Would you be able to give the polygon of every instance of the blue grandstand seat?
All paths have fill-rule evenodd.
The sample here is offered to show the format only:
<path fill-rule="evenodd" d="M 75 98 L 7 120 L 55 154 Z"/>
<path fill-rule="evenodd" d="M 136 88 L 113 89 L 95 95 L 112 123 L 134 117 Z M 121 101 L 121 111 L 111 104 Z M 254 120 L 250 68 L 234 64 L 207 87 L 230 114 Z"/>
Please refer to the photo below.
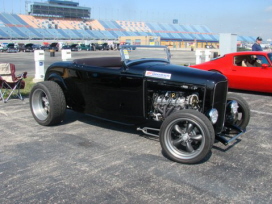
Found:
<path fill-rule="evenodd" d="M 113 25 L 111 21 L 104 21 L 105 24 L 109 26 L 107 27 L 113 29 L 117 29 L 119 28 L 114 25 L 114 23 Z"/>
<path fill-rule="evenodd" d="M 162 31 L 162 30 L 157 23 L 147 23 L 148 27 L 150 27 L 151 30 L 156 31 Z"/>
<path fill-rule="evenodd" d="M 123 28 L 115 21 L 112 21 L 112 24 L 116 27 L 114 28 L 121 29 Z"/>
<path fill-rule="evenodd" d="M 19 28 L 15 27 L 10 27 L 13 31 L 18 33 L 21 37 L 22 38 L 28 37 L 27 36 L 27 34 L 21 31 Z"/>
<path fill-rule="evenodd" d="M 98 37 L 94 34 L 93 30 L 87 30 L 85 31 L 89 34 L 89 38 L 92 39 L 97 39 Z"/>
<path fill-rule="evenodd" d="M 118 36 L 127 36 L 121 31 L 111 31 L 114 33 Z"/>
<path fill-rule="evenodd" d="M 93 30 L 95 31 L 92 31 L 95 36 L 97 36 L 97 39 L 102 39 L 106 37 L 103 35 L 103 31 L 99 31 Z"/>
<path fill-rule="evenodd" d="M 36 32 L 32 32 L 34 31 L 29 29 L 30 28 L 23 27 L 19 27 L 16 29 L 20 30 L 20 32 L 25 34 L 24 37 L 33 38 L 41 38 L 42 36 L 41 35 L 37 35 L 37 33 Z"/>
<path fill-rule="evenodd" d="M 73 19 L 66 20 L 55 18 L 49 19 L 45 16 L 44 18 L 25 15 L 21 15 L 5 13 L 0 13 L 0 38 L 37 38 L 48 39 L 52 38 L 57 39 L 112 39 L 118 39 L 119 36 L 159 36 L 163 39 L 174 39 L 186 41 L 218 41 L 219 35 L 213 33 L 206 25 L 186 25 L 150 22 L 150 23 L 143 22 L 127 21 L 101 20 L 87 20 L 86 22 L 81 20 L 71 20 Z M 255 38 L 248 36 L 238 36 L 238 40 L 250 42 L 254 42 Z M 52 26 L 53 29 L 46 29 L 47 27 Z M 90 28 L 95 30 L 85 30 Z"/>
<path fill-rule="evenodd" d="M 90 37 L 89 33 L 87 32 L 85 31 L 87 30 L 78 30 L 83 37 L 84 39 L 85 37 L 85 39 Z"/>
<path fill-rule="evenodd" d="M 197 29 L 196 29 L 195 25 L 188 25 L 190 32 L 202 32 L 200 31 Z"/>
<path fill-rule="evenodd" d="M 168 25 L 170 24 L 165 24 L 159 23 L 158 25 L 165 31 L 174 31 L 174 29 L 173 28 Z"/>
<path fill-rule="evenodd" d="M 141 35 L 139 36 L 148 36 L 148 33 L 144 32 L 137 32 Z"/>
<path fill-rule="evenodd" d="M 238 36 L 238 39 L 236 40 L 241 41 L 248 41 L 250 39 L 246 39 L 249 37 L 245 36 Z"/>
<path fill-rule="evenodd" d="M 67 29 L 65 30 L 70 39 L 77 39 L 80 37 L 74 33 L 72 29 Z"/>
<path fill-rule="evenodd" d="M 65 38 L 70 38 L 70 36 L 66 33 L 68 32 L 64 32 L 66 31 L 62 29 L 58 29 L 58 32 L 62 34 L 61 35 Z"/>
<path fill-rule="evenodd" d="M 104 29 L 122 29 L 122 27 L 115 22 L 117 21 L 107 21 L 102 20 L 98 21 L 106 28 Z"/>
<path fill-rule="evenodd" d="M 129 36 L 136 36 L 138 35 L 134 32 L 128 31 L 123 32 Z"/>
<path fill-rule="evenodd" d="M 35 29 L 31 27 L 28 27 L 27 30 L 31 32 L 32 33 L 34 33 L 32 34 L 39 38 L 44 38 L 44 29 Z"/>
<path fill-rule="evenodd" d="M 146 23 L 146 24 L 151 30 L 155 31 L 156 30 L 151 23 Z"/>
<path fill-rule="evenodd" d="M 167 39 L 172 38 L 169 34 L 170 33 L 159 33 L 162 38 L 169 38 Z"/>
<path fill-rule="evenodd" d="M 21 25 L 21 23 L 20 22 L 16 20 L 12 14 L 2 13 L 2 16 L 8 20 L 9 24 L 16 25 Z"/>
<path fill-rule="evenodd" d="M 130 33 L 132 32 L 122 31 L 120 32 L 124 32 L 122 33 L 126 36 L 132 36 Z"/>
<path fill-rule="evenodd" d="M 114 39 L 119 37 L 113 35 L 112 32 L 108 31 L 104 30 L 106 31 L 101 31 L 102 34 L 108 39 Z"/>
<path fill-rule="evenodd" d="M 41 29 L 44 31 L 43 35 L 44 33 L 44 38 L 53 38 L 56 36 L 53 35 L 51 35 L 53 34 L 49 32 L 48 29 Z"/>
<path fill-rule="evenodd" d="M 158 26 L 164 31 L 170 31 L 170 30 L 165 28 L 165 25 L 158 23 Z"/>
<path fill-rule="evenodd" d="M 82 39 L 83 37 L 83 35 L 77 30 L 74 29 L 70 31 L 74 32 L 78 39 Z"/>
<path fill-rule="evenodd" d="M 57 30 L 59 29 L 46 29 L 51 35 L 51 37 L 52 35 L 54 39 L 59 39 L 66 38 Z"/>
<path fill-rule="evenodd" d="M 20 24 L 26 26 L 28 26 L 28 24 L 22 19 L 17 15 L 15 14 L 11 14 L 19 23 Z"/>
<path fill-rule="evenodd" d="M 2 30 L 0 26 L 0 36 L 6 38 L 10 37 L 9 36 L 9 35 Z"/>
<path fill-rule="evenodd" d="M 172 36 L 174 37 L 172 38 L 179 39 L 182 37 L 177 33 L 171 33 L 171 37 Z"/>
<path fill-rule="evenodd" d="M 212 33 L 212 31 L 207 27 L 203 25 L 199 26 L 203 29 L 204 33 Z"/>
<path fill-rule="evenodd" d="M 178 32 L 179 31 L 175 25 L 171 24 L 168 26 L 172 28 L 171 30 Z"/>
<path fill-rule="evenodd" d="M 118 34 L 113 31 L 109 31 L 113 37 L 114 35 L 116 39 L 117 38 L 119 37 Z"/>
<path fill-rule="evenodd" d="M 106 24 L 103 20 L 99 20 L 99 21 L 101 24 L 105 29 L 109 29 L 110 28 L 107 24 L 107 22 Z"/>
<path fill-rule="evenodd" d="M 10 38 L 22 38 L 22 36 L 16 32 L 14 31 L 9 27 L 3 27 L 1 28 L 3 32 L 5 32 L 8 36 Z"/>
<path fill-rule="evenodd" d="M 10 24 L 10 23 L 3 15 L 3 13 L 0 13 L 0 21 L 1 21 L 5 24 Z"/>
<path fill-rule="evenodd" d="M 203 33 L 202 36 L 204 39 L 204 40 L 211 41 L 217 41 L 217 40 L 212 33 L 206 26 L 200 25 L 194 25 L 195 28 L 198 32 Z"/>

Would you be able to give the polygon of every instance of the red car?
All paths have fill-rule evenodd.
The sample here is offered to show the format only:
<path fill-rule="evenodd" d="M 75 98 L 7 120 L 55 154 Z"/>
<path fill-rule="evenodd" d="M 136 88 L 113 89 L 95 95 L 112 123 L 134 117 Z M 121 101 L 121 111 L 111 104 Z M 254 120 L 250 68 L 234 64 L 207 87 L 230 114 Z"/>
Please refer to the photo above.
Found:
<path fill-rule="evenodd" d="M 190 66 L 191 67 L 209 71 L 219 72 L 227 77 L 229 82 L 229 88 L 243 90 L 272 93 L 272 53 L 266 52 L 246 51 L 244 52 L 238 52 L 226 54 L 223 56 L 204 63 L 199 64 Z"/>

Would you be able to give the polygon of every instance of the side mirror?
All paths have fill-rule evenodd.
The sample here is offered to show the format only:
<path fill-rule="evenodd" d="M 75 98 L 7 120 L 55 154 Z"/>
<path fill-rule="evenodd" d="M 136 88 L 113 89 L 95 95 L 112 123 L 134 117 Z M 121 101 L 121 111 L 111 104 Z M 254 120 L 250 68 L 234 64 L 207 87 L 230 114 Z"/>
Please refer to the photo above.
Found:
<path fill-rule="evenodd" d="M 267 64 L 262 64 L 261 67 L 263 69 L 265 69 L 269 67 Z"/>

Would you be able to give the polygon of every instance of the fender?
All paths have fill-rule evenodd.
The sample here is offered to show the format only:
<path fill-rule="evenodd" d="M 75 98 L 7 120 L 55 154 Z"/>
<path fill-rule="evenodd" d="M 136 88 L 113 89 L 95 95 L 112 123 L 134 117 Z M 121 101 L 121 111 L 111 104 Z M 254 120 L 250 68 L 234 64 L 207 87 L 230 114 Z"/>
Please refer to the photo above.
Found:
<path fill-rule="evenodd" d="M 61 88 L 65 96 L 67 107 L 70 107 L 68 108 L 73 109 L 80 112 L 83 112 L 84 109 L 80 106 L 78 106 L 76 101 L 75 101 L 71 95 L 68 87 L 64 80 L 60 74 L 61 73 L 55 72 L 50 72 L 46 74 L 45 80 L 48 81 L 53 81 L 57 83 Z"/>
<path fill-rule="evenodd" d="M 49 75 L 45 80 L 49 81 L 53 81 L 57 83 L 62 89 L 64 92 L 64 93 L 68 91 L 68 89 L 62 77 L 58 74 L 53 72 L 54 73 L 50 73 Z"/>

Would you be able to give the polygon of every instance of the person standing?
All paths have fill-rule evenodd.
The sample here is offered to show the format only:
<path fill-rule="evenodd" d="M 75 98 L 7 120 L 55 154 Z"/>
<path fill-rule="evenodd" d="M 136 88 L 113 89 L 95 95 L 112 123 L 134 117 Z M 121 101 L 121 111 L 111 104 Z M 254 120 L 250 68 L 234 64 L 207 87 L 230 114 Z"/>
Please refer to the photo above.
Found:
<path fill-rule="evenodd" d="M 262 40 L 262 38 L 260 37 L 258 37 L 257 36 L 256 41 L 252 46 L 252 51 L 263 51 L 263 50 L 260 44 L 261 44 Z"/>

